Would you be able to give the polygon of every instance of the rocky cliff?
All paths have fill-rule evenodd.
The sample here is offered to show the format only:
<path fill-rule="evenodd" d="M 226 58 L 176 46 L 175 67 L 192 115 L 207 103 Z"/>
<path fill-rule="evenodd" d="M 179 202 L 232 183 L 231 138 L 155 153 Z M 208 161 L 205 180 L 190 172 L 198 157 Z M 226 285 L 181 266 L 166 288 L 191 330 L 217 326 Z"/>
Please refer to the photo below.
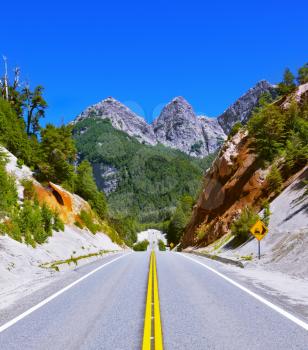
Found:
<path fill-rule="evenodd" d="M 182 244 L 184 247 L 196 245 L 204 246 L 210 244 L 223 235 L 228 231 L 233 220 L 241 211 L 247 205 L 257 204 L 262 197 L 262 192 L 266 185 L 266 172 L 260 168 L 256 155 L 251 150 L 250 145 L 250 141 L 247 136 L 247 132 L 241 132 L 225 143 L 218 156 L 211 167 L 205 175 L 203 186 L 203 190 L 194 208 L 191 219 L 185 230 L 182 240 Z"/>
<path fill-rule="evenodd" d="M 135 137 L 139 142 L 154 145 L 160 143 L 164 145 L 181 151 L 195 157 L 203 157 L 216 151 L 225 139 L 234 124 L 238 121 L 245 123 L 249 117 L 253 108 L 256 106 L 260 97 L 265 92 L 273 93 L 274 89 L 272 85 L 265 81 L 260 81 L 256 86 L 251 89 L 241 97 L 220 116 L 217 118 L 211 118 L 203 116 L 197 116 L 193 110 L 192 106 L 181 96 L 175 98 L 163 108 L 157 119 L 151 124 L 147 124 L 145 120 L 134 113 L 127 107 L 113 98 L 110 97 L 94 105 L 89 107 L 76 118 L 73 125 L 86 118 L 93 117 L 110 120 L 114 128 L 125 132 L 129 135 Z"/>

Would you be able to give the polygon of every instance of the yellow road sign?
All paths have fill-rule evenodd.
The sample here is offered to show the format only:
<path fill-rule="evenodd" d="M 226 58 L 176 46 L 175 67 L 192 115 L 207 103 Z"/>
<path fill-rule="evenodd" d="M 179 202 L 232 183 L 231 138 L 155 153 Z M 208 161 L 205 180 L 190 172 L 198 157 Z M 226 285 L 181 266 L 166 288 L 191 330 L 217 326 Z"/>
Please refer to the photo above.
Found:
<path fill-rule="evenodd" d="M 174 246 L 174 245 L 171 241 L 170 246 L 171 250 Z"/>
<path fill-rule="evenodd" d="M 251 227 L 250 231 L 255 237 L 256 239 L 260 241 L 265 237 L 268 232 L 268 228 L 265 225 L 261 220 L 259 220 Z"/>

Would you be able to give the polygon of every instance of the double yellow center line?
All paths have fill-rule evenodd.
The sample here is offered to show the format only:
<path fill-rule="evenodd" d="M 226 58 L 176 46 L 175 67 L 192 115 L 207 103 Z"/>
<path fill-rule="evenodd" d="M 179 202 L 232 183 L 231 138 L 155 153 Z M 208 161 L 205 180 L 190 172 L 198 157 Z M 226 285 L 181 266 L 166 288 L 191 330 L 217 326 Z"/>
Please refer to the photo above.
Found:
<path fill-rule="evenodd" d="M 150 257 L 150 264 L 148 280 L 148 284 L 146 304 L 145 312 L 144 329 L 143 341 L 142 350 L 163 350 L 162 330 L 160 312 L 158 285 L 156 263 L 156 258 L 153 250 Z"/>

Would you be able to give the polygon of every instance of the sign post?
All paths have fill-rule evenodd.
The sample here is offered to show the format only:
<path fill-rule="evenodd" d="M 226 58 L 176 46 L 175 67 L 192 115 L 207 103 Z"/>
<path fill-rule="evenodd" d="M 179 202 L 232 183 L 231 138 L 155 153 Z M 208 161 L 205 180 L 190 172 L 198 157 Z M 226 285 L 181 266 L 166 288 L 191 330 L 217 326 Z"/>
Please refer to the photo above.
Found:
<path fill-rule="evenodd" d="M 261 253 L 260 245 L 260 241 L 265 237 L 268 232 L 268 229 L 264 223 L 260 220 L 258 220 L 250 229 L 251 234 L 258 240 L 258 259 L 260 259 Z"/>

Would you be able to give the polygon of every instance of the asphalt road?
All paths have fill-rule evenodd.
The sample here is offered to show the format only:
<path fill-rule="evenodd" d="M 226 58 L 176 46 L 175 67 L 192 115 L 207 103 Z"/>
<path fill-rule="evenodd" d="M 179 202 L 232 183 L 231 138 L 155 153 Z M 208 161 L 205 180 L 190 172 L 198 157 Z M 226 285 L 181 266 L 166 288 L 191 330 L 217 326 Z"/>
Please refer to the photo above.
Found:
<path fill-rule="evenodd" d="M 253 297 L 202 266 L 176 253 L 160 252 L 157 256 L 157 266 L 164 348 L 170 350 L 183 349 L 196 350 L 200 349 L 239 350 L 243 349 L 247 350 L 262 349 L 276 350 L 308 349 L 308 332 L 301 327 Z M 130 350 L 141 349 L 149 262 L 149 253 L 131 253 L 111 263 L 113 258 L 103 259 L 96 263 L 79 269 L 78 279 L 108 262 L 110 263 L 92 274 L 0 333 L 0 349 L 46 350 L 95 349 L 115 350 L 120 349 Z M 201 260 L 207 265 L 207 259 Z"/>

